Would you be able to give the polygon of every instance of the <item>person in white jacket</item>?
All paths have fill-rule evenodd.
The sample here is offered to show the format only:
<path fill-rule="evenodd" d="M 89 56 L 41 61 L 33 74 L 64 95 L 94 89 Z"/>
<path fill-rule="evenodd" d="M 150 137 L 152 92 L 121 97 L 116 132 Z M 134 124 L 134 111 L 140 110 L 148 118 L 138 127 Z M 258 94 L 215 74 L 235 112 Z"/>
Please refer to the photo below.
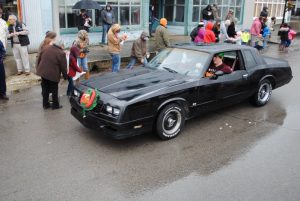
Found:
<path fill-rule="evenodd" d="M 6 21 L 2 19 L 3 11 L 0 7 L 0 39 L 3 44 L 4 48 L 6 49 L 7 40 L 8 28 Z"/>

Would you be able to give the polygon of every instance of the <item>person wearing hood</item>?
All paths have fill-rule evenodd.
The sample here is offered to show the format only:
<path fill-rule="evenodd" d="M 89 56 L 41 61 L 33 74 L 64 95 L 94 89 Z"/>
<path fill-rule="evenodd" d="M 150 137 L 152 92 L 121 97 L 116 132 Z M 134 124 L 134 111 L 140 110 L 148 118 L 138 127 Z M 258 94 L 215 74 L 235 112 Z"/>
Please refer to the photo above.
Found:
<path fill-rule="evenodd" d="M 206 28 L 202 27 L 200 28 L 199 29 L 197 35 L 194 40 L 195 45 L 196 44 L 205 42 L 204 41 L 205 31 L 205 29 Z"/>
<path fill-rule="evenodd" d="M 85 73 L 86 71 L 85 78 L 86 80 L 89 79 L 90 73 L 89 74 L 88 63 L 87 55 L 89 52 L 88 46 L 89 44 L 89 39 L 88 32 L 84 30 L 80 30 L 78 33 L 77 37 L 74 43 L 80 49 L 80 53 L 78 59 L 78 65 L 82 68 Z"/>
<path fill-rule="evenodd" d="M 74 89 L 74 85 L 73 78 L 76 74 L 76 72 L 77 72 L 81 73 L 82 71 L 78 65 L 77 64 L 77 58 L 79 57 L 80 53 L 80 49 L 75 45 L 71 47 L 69 55 L 69 64 L 68 77 L 68 81 L 67 96 L 69 96 L 73 93 Z"/>
<path fill-rule="evenodd" d="M 110 29 L 108 32 L 108 50 L 112 58 L 112 72 L 118 72 L 120 69 L 120 56 L 121 46 L 123 43 L 123 41 L 127 40 L 127 36 L 128 35 L 124 34 L 120 36 L 119 34 L 121 29 L 121 26 L 118 24 L 114 24 Z"/>
<path fill-rule="evenodd" d="M 166 27 L 167 27 L 167 19 L 165 18 L 161 18 L 160 21 L 160 25 L 156 28 L 155 35 L 155 42 L 157 51 L 159 51 L 165 48 L 170 46 L 169 38 L 169 34 Z"/>
<path fill-rule="evenodd" d="M 106 39 L 106 35 L 111 27 L 113 25 L 115 20 L 111 5 L 107 4 L 105 8 L 102 12 L 101 14 L 102 20 L 102 44 L 105 44 Z"/>
<path fill-rule="evenodd" d="M 148 64 L 147 63 L 147 42 L 149 39 L 149 34 L 146 32 L 142 32 L 141 36 L 133 42 L 133 45 L 131 51 L 131 59 L 128 65 L 127 66 L 128 69 L 130 69 L 135 65 L 136 61 L 140 61 L 138 62 L 144 65 Z"/>
<path fill-rule="evenodd" d="M 261 10 L 260 16 L 266 18 L 268 17 L 268 7 L 266 6 L 264 6 L 262 12 Z"/>
<path fill-rule="evenodd" d="M 213 25 L 213 23 L 211 22 L 207 22 L 206 28 L 205 28 L 204 43 L 214 43 L 216 42 L 216 38 L 214 32 L 212 31 Z"/>
<path fill-rule="evenodd" d="M 262 17 L 259 17 L 254 20 L 250 29 L 251 39 L 251 46 L 254 47 L 256 46 L 257 40 L 258 42 L 260 37 L 261 38 L 262 22 Z"/>
<path fill-rule="evenodd" d="M 204 22 L 202 21 L 200 21 L 197 27 L 196 27 L 192 30 L 190 34 L 191 40 L 193 42 L 195 42 L 195 38 L 196 38 L 200 29 L 204 27 Z"/>
<path fill-rule="evenodd" d="M 213 21 L 214 19 L 213 10 L 211 6 L 212 5 L 207 5 L 207 7 L 202 10 L 202 15 L 205 25 L 207 21 Z"/>

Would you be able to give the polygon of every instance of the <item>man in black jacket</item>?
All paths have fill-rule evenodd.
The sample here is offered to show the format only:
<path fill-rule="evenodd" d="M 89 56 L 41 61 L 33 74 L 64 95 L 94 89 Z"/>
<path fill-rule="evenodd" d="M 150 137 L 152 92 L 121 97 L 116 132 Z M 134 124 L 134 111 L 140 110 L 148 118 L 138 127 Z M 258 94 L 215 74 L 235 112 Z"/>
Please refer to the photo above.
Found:
<path fill-rule="evenodd" d="M 10 15 L 8 19 L 9 23 L 10 24 L 8 28 L 9 34 L 8 36 L 11 41 L 11 45 L 13 50 L 14 57 L 16 61 L 17 65 L 18 75 L 22 74 L 24 71 L 22 70 L 25 70 L 25 74 L 28 75 L 30 74 L 30 69 L 28 51 L 28 45 L 30 44 L 28 36 L 29 32 L 24 24 L 17 21 L 17 17 L 14 15 Z"/>
<path fill-rule="evenodd" d="M 262 12 L 261 10 L 260 16 L 263 17 L 267 18 L 268 16 L 268 7 L 264 6 Z"/>

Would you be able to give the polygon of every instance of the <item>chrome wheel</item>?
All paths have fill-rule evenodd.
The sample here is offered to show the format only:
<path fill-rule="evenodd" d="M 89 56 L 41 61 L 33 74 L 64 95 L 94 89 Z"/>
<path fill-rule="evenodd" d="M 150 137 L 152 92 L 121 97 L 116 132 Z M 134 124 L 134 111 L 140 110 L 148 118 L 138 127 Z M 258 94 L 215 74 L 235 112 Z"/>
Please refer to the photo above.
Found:
<path fill-rule="evenodd" d="M 162 126 L 163 132 L 167 135 L 171 137 L 177 133 L 175 132 L 179 129 L 181 122 L 182 117 L 180 112 L 177 110 L 169 110 L 167 114 L 164 117 L 162 122 Z"/>
<path fill-rule="evenodd" d="M 156 123 L 156 131 L 158 135 L 161 139 L 166 140 L 176 137 L 179 134 L 183 127 L 185 122 L 185 112 L 181 105 L 173 103 L 164 107 L 160 112 L 157 118 Z"/>

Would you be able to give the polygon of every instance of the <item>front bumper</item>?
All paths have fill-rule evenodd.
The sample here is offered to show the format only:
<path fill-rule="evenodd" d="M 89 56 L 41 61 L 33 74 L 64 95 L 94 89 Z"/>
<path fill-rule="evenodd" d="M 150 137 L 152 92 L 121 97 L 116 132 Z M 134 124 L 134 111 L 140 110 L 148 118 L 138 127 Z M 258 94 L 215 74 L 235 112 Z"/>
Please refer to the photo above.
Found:
<path fill-rule="evenodd" d="M 93 129 L 98 130 L 105 135 L 114 139 L 123 139 L 148 132 L 152 130 L 152 127 L 154 118 L 152 117 L 145 117 L 145 118 L 132 121 L 124 123 L 119 123 L 99 117 L 91 111 L 86 112 L 85 117 L 83 117 L 82 113 L 82 109 L 80 105 L 77 103 L 75 99 L 71 97 L 70 101 L 71 105 L 71 114 L 86 127 Z"/>

